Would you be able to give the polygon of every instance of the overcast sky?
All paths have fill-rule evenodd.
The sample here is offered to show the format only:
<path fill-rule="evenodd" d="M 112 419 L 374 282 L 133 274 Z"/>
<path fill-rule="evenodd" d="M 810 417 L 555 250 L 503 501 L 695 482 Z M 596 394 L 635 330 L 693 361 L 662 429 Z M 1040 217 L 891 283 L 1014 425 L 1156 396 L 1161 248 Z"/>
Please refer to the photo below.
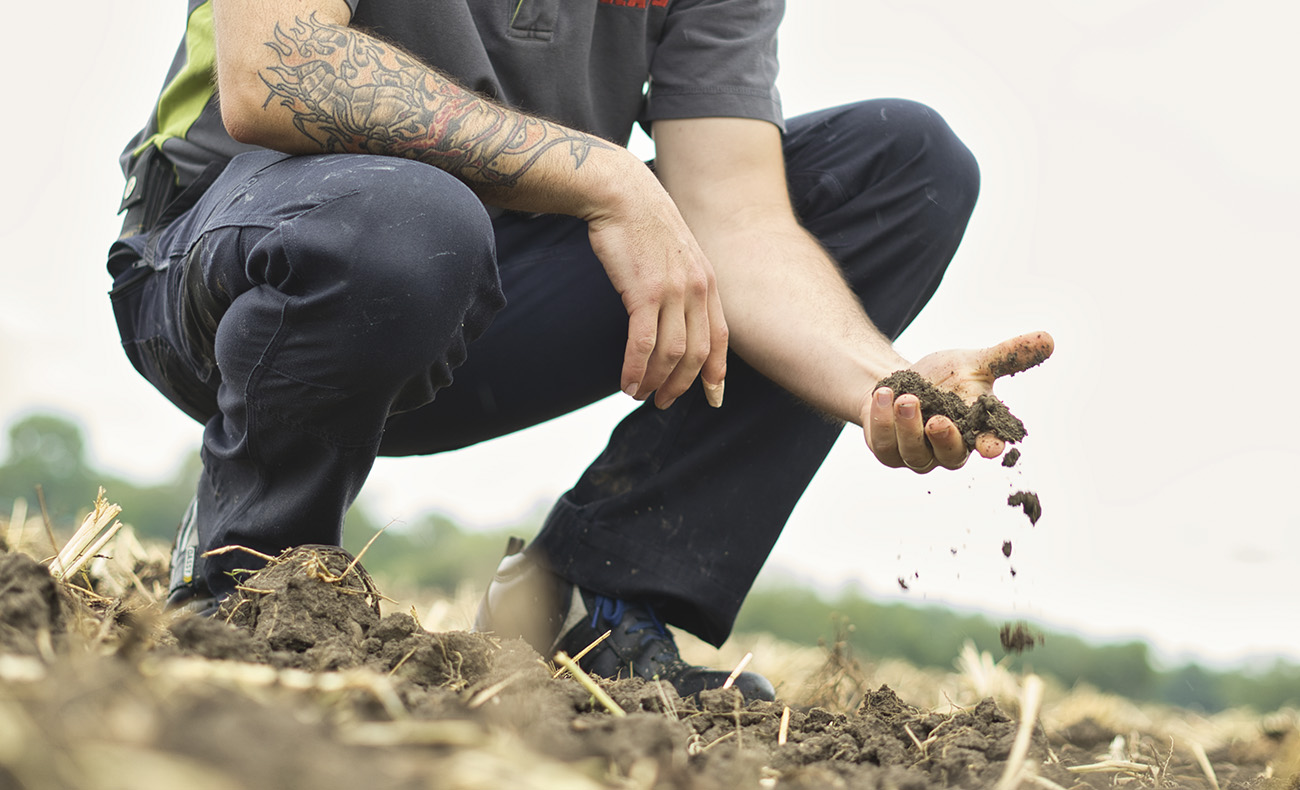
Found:
<path fill-rule="evenodd" d="M 1109 639 L 1140 635 L 1170 657 L 1192 654 L 1217 663 L 1276 653 L 1300 660 L 1294 580 L 1300 567 L 1300 435 L 1289 400 L 1299 381 L 1294 347 L 1300 235 L 1297 63 L 1290 40 L 1300 12 L 1279 2 L 916 0 L 896 3 L 792 0 L 783 31 L 781 88 L 789 115 L 860 98 L 900 96 L 923 101 L 942 113 L 980 159 L 984 188 L 966 239 L 934 301 L 898 344 L 912 358 L 943 347 L 986 345 L 1022 331 L 1048 329 L 1057 339 L 1057 355 L 1040 369 L 1003 383 L 997 392 L 1030 427 L 1022 464 L 1013 470 L 974 461 L 960 472 L 922 478 L 877 466 L 851 426 L 801 503 L 769 566 L 829 586 L 853 580 L 875 595 L 975 607 Z M 37 410 L 54 410 L 84 425 L 96 463 L 141 480 L 168 477 L 200 431 L 135 375 L 121 352 L 105 294 L 104 253 L 117 231 L 118 150 L 146 118 L 184 23 L 183 0 L 103 0 L 56 21 L 30 3 L 10 9 L 12 63 L 2 140 L 10 161 L 0 200 L 0 423 Z M 363 499 L 379 520 L 412 520 L 431 507 L 482 526 L 510 521 L 567 489 L 632 402 L 619 396 L 551 424 L 444 457 L 380 462 Z M 1045 513 L 1036 527 L 1004 504 L 1007 493 L 1024 488 L 1039 492 Z"/>

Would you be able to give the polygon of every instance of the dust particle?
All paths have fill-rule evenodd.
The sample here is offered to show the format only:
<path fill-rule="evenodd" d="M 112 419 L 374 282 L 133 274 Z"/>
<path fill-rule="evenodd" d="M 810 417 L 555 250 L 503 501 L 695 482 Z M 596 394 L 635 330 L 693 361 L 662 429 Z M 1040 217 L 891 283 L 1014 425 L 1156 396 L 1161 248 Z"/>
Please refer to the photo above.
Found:
<path fill-rule="evenodd" d="M 1002 460 L 1002 466 L 1009 468 L 1014 467 L 1020 458 L 1021 454 L 1020 450 L 1017 448 L 1011 448 L 1004 456 Z"/>
<path fill-rule="evenodd" d="M 1033 629 L 1022 621 L 1020 622 L 1003 624 L 1000 631 L 1000 641 L 1005 651 L 1009 653 L 1021 653 L 1045 642 L 1044 635 Z"/>
<path fill-rule="evenodd" d="M 1004 556 L 1008 558 L 1011 556 L 1013 548 L 1011 541 L 1007 540 L 1002 543 L 1002 552 Z"/>
<path fill-rule="evenodd" d="M 1027 491 L 1019 491 L 1008 496 L 1007 504 L 1012 507 L 1021 507 L 1031 523 L 1034 526 L 1042 514 L 1042 509 L 1038 495 L 1036 493 Z"/>

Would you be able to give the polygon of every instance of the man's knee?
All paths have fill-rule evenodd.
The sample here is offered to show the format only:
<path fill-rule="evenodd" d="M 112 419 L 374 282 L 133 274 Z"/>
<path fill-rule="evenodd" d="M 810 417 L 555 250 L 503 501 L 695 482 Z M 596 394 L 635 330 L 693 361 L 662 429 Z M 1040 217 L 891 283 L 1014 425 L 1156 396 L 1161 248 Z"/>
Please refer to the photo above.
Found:
<path fill-rule="evenodd" d="M 350 162 L 331 171 L 331 179 L 347 186 L 337 189 L 318 178 L 304 179 L 303 209 L 261 234 L 246 237 L 247 253 L 243 256 L 250 288 L 230 306 L 244 317 L 237 334 L 258 333 L 256 345 L 272 342 L 267 335 L 292 324 L 295 354 L 313 361 L 311 379 L 347 387 L 345 380 L 401 381 L 433 365 L 458 364 L 464 344 L 481 334 L 503 302 L 497 273 L 492 225 L 483 206 L 468 188 L 440 170 L 417 163 L 378 157 L 350 157 Z M 346 366 L 327 363 L 335 357 L 350 360 Z"/>
<path fill-rule="evenodd" d="M 938 113 L 924 104 L 904 99 L 878 99 L 846 105 L 791 119 L 787 159 L 793 197 L 805 221 L 815 221 L 816 215 L 856 208 L 876 218 L 876 211 L 911 207 L 927 209 L 934 221 L 942 222 L 945 214 L 964 222 L 972 212 L 979 189 L 979 168 L 973 155 Z"/>
<path fill-rule="evenodd" d="M 897 168 L 916 171 L 916 175 L 946 183 L 956 206 L 967 201 L 972 207 L 979 190 L 979 170 L 974 156 L 938 112 L 924 104 L 904 99 L 888 99 L 864 102 L 855 106 L 861 128 L 871 136 L 885 140 L 883 157 Z"/>
<path fill-rule="evenodd" d="M 335 174 L 350 188 L 281 225 L 280 234 L 294 276 L 329 287 L 348 287 L 364 299 L 368 294 L 394 302 L 467 298 L 466 290 L 485 280 L 496 283 L 493 226 L 482 204 L 466 186 L 441 170 L 419 163 L 383 157 L 352 157 L 348 166 Z"/>

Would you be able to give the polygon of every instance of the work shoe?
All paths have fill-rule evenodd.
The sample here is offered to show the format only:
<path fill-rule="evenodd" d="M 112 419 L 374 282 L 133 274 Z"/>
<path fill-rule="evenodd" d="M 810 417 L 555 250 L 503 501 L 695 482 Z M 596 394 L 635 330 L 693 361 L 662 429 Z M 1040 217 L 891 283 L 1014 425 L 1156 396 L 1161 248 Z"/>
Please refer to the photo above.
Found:
<path fill-rule="evenodd" d="M 528 559 L 522 552 L 523 541 L 512 538 L 504 558 L 483 600 L 474 625 L 474 631 L 491 631 L 503 637 L 521 637 L 547 658 L 561 650 L 575 657 L 609 630 L 611 634 L 578 660 L 580 668 L 592 674 L 611 679 L 634 677 L 668 680 L 682 697 L 693 696 L 704 690 L 722 687 L 731 673 L 688 664 L 681 657 L 672 635 L 655 614 L 654 608 L 643 603 L 619 600 L 583 590 Z M 775 699 L 774 689 L 767 679 L 753 672 L 741 672 L 732 683 L 747 701 Z"/>
<path fill-rule="evenodd" d="M 170 582 L 165 609 L 171 611 L 189 611 L 209 618 L 216 613 L 219 603 L 207 587 L 203 574 L 205 563 L 200 551 L 197 523 L 197 499 L 193 499 L 181 520 L 171 553 Z"/>
<path fill-rule="evenodd" d="M 729 672 L 688 664 L 681 658 L 672 633 L 661 622 L 650 605 L 615 599 L 580 590 L 580 596 L 591 615 L 567 630 L 557 642 L 556 649 L 575 655 L 600 638 L 608 630 L 610 634 L 578 662 L 589 673 L 609 678 L 637 677 L 666 680 L 671 683 L 682 697 L 693 696 L 704 690 L 722 687 L 730 676 Z M 774 689 L 767 679 L 755 672 L 740 672 L 731 685 L 741 692 L 746 701 L 774 700 Z"/>

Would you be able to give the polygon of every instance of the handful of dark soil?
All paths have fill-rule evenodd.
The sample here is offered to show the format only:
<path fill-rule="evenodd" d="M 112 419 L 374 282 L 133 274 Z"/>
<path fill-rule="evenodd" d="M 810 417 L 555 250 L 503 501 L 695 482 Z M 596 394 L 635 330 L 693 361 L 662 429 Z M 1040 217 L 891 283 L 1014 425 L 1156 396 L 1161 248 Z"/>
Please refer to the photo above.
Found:
<path fill-rule="evenodd" d="M 895 372 L 877 383 L 876 388 L 888 387 L 897 395 L 905 393 L 916 395 L 920 402 L 923 424 L 936 415 L 946 416 L 956 424 L 968 449 L 974 449 L 977 436 L 982 433 L 990 433 L 1007 442 L 1018 442 L 1028 434 L 1023 422 L 1012 414 L 1002 401 L 991 395 L 982 395 L 972 404 L 968 405 L 955 393 L 939 389 L 917 373 L 908 369 Z"/>

